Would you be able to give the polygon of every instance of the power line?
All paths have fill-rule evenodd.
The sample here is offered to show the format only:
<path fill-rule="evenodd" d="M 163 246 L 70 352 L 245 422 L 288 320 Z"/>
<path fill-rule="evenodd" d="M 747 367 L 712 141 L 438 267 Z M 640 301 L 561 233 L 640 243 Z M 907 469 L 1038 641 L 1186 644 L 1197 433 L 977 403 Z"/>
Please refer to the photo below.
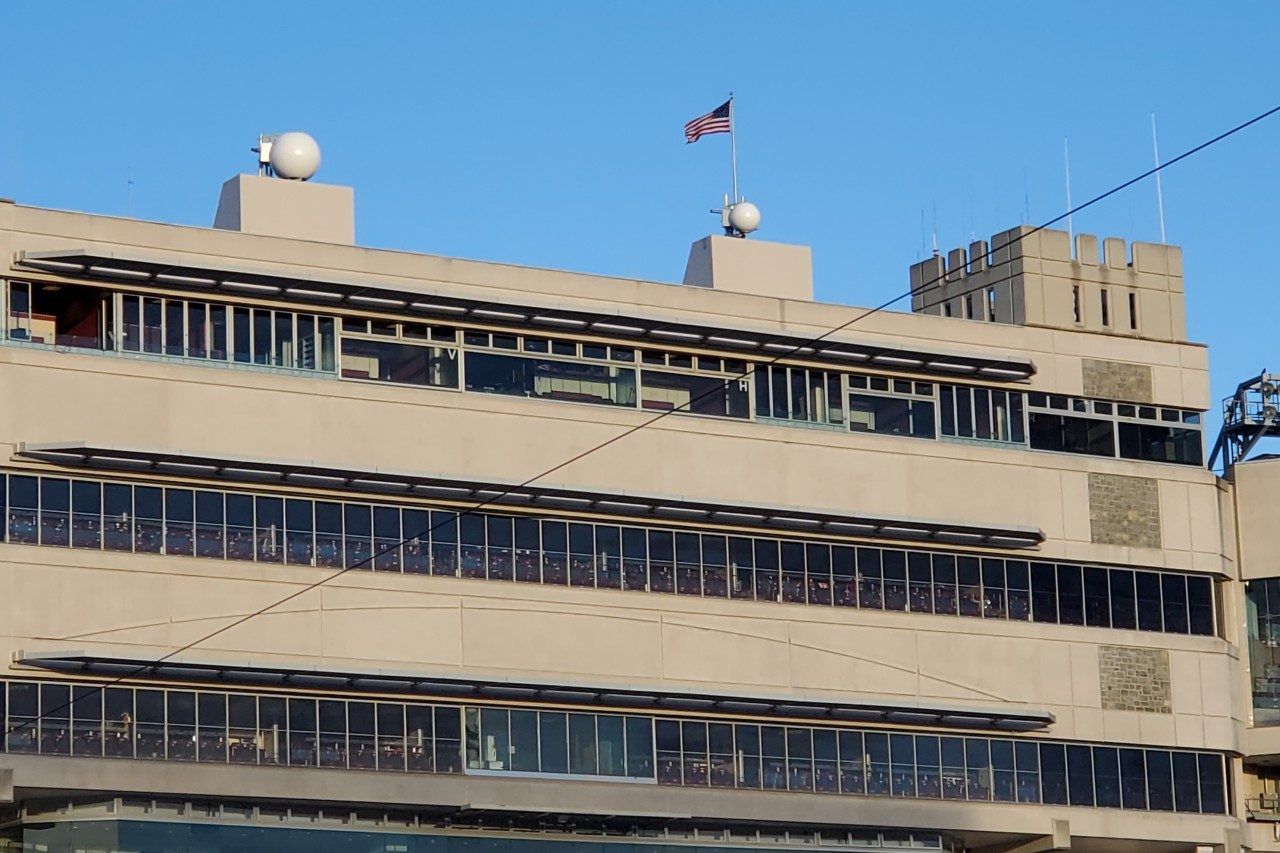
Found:
<path fill-rule="evenodd" d="M 803 349 L 819 343 L 904 299 L 924 293 L 946 279 L 944 273 L 859 314 L 811 339 L 798 344 L 789 344 L 780 338 L 766 343 L 784 343 L 789 349 L 693 397 L 685 402 L 651 417 L 515 485 L 510 486 L 413 536 L 404 538 L 370 555 L 214 630 L 128 672 L 99 685 L 87 694 L 7 729 L 6 736 L 34 725 L 49 716 L 67 709 L 74 704 L 158 666 L 178 655 L 329 583 L 403 546 L 428 536 L 442 526 L 492 505 L 501 499 L 561 470 L 721 391 L 732 383 L 747 378 L 757 369 L 771 366 Z M 993 255 L 1185 159 L 1258 123 L 1280 111 L 1278 105 L 1092 198 L 990 250 Z M 963 296 L 991 286 L 989 281 L 953 296 Z M 994 263 L 989 269 L 1011 262 L 1012 258 Z"/>

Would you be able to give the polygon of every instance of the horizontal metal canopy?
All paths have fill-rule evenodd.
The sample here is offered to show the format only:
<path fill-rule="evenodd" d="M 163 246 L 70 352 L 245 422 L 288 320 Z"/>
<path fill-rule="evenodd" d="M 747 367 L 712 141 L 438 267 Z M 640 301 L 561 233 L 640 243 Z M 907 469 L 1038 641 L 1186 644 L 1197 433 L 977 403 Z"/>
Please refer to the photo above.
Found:
<path fill-rule="evenodd" d="M 794 534 L 818 533 L 942 544 L 984 545 L 1012 549 L 1034 548 L 1045 539 L 1041 530 L 1032 527 L 979 525 L 937 520 L 883 517 L 865 514 L 839 514 L 824 510 L 739 503 L 728 505 L 686 498 L 597 491 L 495 481 L 483 482 L 426 474 L 336 468 L 307 461 L 215 457 L 171 450 L 68 443 L 19 443 L 16 456 L 61 465 L 225 480 L 245 484 L 269 483 L 307 488 L 346 489 L 385 494 L 389 500 L 401 495 L 466 502 L 493 507 L 535 507 L 598 513 L 656 521 L 682 521 L 788 531 Z"/>
<path fill-rule="evenodd" d="M 1039 709 L 1011 711 L 999 708 L 885 701 L 831 702 L 783 697 L 767 697 L 699 692 L 670 692 L 601 686 L 568 685 L 526 681 L 447 677 L 395 670 L 364 671 L 306 666 L 296 668 L 247 660 L 233 661 L 177 656 L 158 664 L 148 658 L 105 656 L 82 650 L 31 652 L 19 650 L 12 655 L 15 664 L 41 669 L 129 679 L 153 679 L 250 686 L 385 693 L 409 693 L 429 697 L 594 706 L 655 712 L 669 711 L 883 723 L 905 725 L 1025 731 L 1045 730 L 1057 720 L 1051 712 Z"/>
<path fill-rule="evenodd" d="M 995 382 L 1023 381 L 1036 373 L 1035 364 L 1024 359 L 897 346 L 888 343 L 829 340 L 815 342 L 809 337 L 781 332 L 715 327 L 641 316 L 594 313 L 566 307 L 506 303 L 430 295 L 384 287 L 300 277 L 296 278 L 227 268 L 178 264 L 136 254 L 67 249 L 57 251 L 19 252 L 16 266 L 68 276 L 227 294 L 247 294 L 310 304 L 404 313 L 447 321 L 465 318 L 480 322 L 568 331 L 577 330 L 659 346 L 672 343 L 695 344 L 740 354 L 757 353 L 773 356 L 791 356 L 852 367 L 860 364 L 911 373 L 978 377 Z"/>

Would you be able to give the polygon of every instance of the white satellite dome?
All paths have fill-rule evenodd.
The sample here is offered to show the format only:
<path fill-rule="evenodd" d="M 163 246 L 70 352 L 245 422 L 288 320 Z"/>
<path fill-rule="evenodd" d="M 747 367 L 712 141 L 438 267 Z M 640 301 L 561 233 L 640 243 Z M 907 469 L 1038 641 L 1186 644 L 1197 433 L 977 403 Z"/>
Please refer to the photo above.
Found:
<path fill-rule="evenodd" d="M 746 201 L 740 201 L 731 206 L 729 212 L 729 225 L 735 230 L 742 234 L 750 233 L 759 227 L 761 220 L 761 214 L 758 206 Z"/>
<path fill-rule="evenodd" d="M 321 153 L 318 143 L 307 133 L 294 131 L 280 134 L 272 141 L 269 159 L 272 171 L 279 177 L 291 180 L 306 180 L 314 176 L 321 163 Z"/>

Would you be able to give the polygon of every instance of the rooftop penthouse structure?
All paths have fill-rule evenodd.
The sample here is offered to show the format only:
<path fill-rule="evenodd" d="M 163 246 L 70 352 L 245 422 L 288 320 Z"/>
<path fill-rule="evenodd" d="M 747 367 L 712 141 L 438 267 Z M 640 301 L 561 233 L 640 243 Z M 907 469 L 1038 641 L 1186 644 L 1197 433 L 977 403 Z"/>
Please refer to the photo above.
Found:
<path fill-rule="evenodd" d="M 0 501 L 0 648 L 0 834 L 14 849 L 457 850 L 719 850 L 1174 851 L 1279 849 L 1267 819 L 1279 812 L 1266 766 L 1280 748 L 1249 700 L 1273 695 L 1271 671 L 1248 673 L 1250 625 L 1271 617 L 1265 556 L 1242 575 L 1241 541 L 1264 535 L 1270 514 L 1236 521 L 1236 488 L 1279 489 L 1265 461 L 1245 463 L 1231 481 L 1206 470 L 1202 416 L 1210 407 L 1206 348 L 1186 340 L 1179 250 L 1107 240 L 1105 260 L 1083 236 L 1072 259 L 1062 233 L 1017 231 L 913 267 L 914 313 L 879 312 L 824 338 L 863 309 L 814 302 L 808 249 L 719 235 L 694 243 L 683 285 L 631 280 L 357 247 L 350 190 L 257 174 L 227 182 L 212 230 L 0 204 Z"/>

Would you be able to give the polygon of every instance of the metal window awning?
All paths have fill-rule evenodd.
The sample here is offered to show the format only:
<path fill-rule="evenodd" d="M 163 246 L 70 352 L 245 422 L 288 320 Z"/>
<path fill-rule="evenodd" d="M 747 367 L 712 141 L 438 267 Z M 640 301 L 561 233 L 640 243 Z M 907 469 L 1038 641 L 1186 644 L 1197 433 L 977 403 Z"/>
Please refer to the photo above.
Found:
<path fill-rule="evenodd" d="M 15 452 L 16 457 L 65 466 L 185 476 L 247 484 L 271 484 L 297 487 L 349 490 L 386 495 L 389 500 L 401 495 L 492 506 L 538 508 L 596 513 L 662 522 L 676 521 L 786 531 L 796 535 L 813 533 L 949 545 L 969 545 L 1016 549 L 1034 548 L 1044 541 L 1044 533 L 1035 527 L 986 525 L 940 520 L 885 517 L 859 513 L 839 514 L 824 510 L 739 503 L 729 505 L 678 497 L 595 491 L 551 485 L 522 485 L 512 482 L 463 480 L 439 475 L 339 468 L 304 461 L 217 457 L 181 451 L 72 443 L 21 443 Z"/>
<path fill-rule="evenodd" d="M 1057 721 L 1054 715 L 1045 709 L 1013 709 L 925 702 L 872 701 L 838 702 L 798 698 L 673 690 L 661 691 L 598 685 L 570 685 L 523 680 L 443 676 L 405 670 L 358 670 L 307 665 L 295 667 L 246 659 L 234 660 L 178 654 L 159 664 L 149 658 L 97 654 L 83 650 L 17 651 L 13 652 L 12 663 L 37 669 L 124 679 L 148 679 L 213 684 L 382 693 L 402 693 L 454 700 L 467 699 L 591 706 L 656 713 L 667 711 L 924 726 L 1015 731 L 1042 731 Z"/>
<path fill-rule="evenodd" d="M 19 251 L 14 266 L 71 277 L 242 296 L 246 295 L 294 301 L 310 305 L 389 311 L 447 322 L 468 319 L 480 322 L 568 331 L 577 330 L 657 346 L 676 344 L 707 346 L 730 354 L 797 357 L 852 368 L 860 365 L 933 376 L 973 377 L 996 382 L 1022 381 L 1037 373 L 1034 363 L 1026 359 L 903 346 L 877 342 L 829 339 L 815 343 L 810 336 L 773 331 L 715 327 L 652 317 L 590 312 L 567 306 L 504 303 L 403 290 L 381 284 L 362 284 L 301 276 L 290 277 L 221 265 L 217 267 L 180 263 L 135 252 L 122 253 L 71 248 L 54 251 Z"/>

